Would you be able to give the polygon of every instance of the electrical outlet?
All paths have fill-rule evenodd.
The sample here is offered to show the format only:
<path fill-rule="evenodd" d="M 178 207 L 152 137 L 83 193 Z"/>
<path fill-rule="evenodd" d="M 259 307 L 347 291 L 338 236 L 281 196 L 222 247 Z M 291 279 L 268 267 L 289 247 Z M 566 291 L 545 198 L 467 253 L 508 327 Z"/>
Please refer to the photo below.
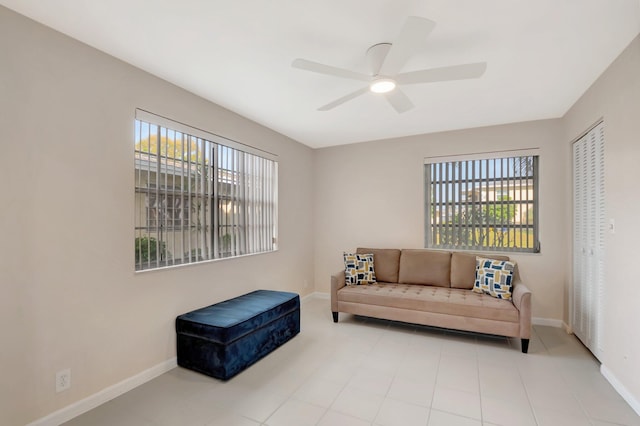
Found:
<path fill-rule="evenodd" d="M 61 392 L 70 388 L 71 386 L 71 369 L 66 369 L 60 371 L 56 373 L 56 392 Z"/>

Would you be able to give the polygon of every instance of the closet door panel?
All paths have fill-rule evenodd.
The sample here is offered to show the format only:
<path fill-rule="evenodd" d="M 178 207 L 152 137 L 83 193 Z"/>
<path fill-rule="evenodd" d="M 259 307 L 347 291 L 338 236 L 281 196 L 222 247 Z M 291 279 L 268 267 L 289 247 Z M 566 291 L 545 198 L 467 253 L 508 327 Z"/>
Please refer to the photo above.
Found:
<path fill-rule="evenodd" d="M 586 269 L 587 263 L 585 259 L 588 247 L 586 236 L 587 224 L 586 226 L 587 190 L 586 174 L 587 166 L 586 143 L 576 142 L 573 147 L 574 187 L 574 215 L 573 246 L 574 251 L 573 268 L 573 322 L 572 326 L 575 334 L 584 342 L 587 338 L 588 308 L 586 305 L 586 287 L 583 283 L 588 274 Z"/>
<path fill-rule="evenodd" d="M 571 319 L 574 332 L 580 339 L 597 357 L 601 356 L 603 348 L 604 288 L 605 209 L 604 164 L 604 126 L 601 122 L 573 145 L 573 255 L 572 312 Z"/>

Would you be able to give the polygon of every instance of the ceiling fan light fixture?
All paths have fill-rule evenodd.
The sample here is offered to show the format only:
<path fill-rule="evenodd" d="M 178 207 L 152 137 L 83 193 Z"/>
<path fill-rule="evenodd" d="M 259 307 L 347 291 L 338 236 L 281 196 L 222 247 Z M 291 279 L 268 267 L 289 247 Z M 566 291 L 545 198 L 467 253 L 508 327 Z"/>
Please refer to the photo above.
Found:
<path fill-rule="evenodd" d="M 395 80 L 388 78 L 380 78 L 375 80 L 371 83 L 369 88 L 371 92 L 376 93 L 387 93 L 392 91 L 396 88 L 396 84 Z"/>
<path fill-rule="evenodd" d="M 366 53 L 369 69 L 367 74 L 298 58 L 292 62 L 292 67 L 325 75 L 366 82 L 357 90 L 339 98 L 319 108 L 318 111 L 328 111 L 369 92 L 381 95 L 400 114 L 412 109 L 414 105 L 404 93 L 400 87 L 406 85 L 477 78 L 483 75 L 488 65 L 484 62 L 464 64 L 417 70 L 408 72 L 401 72 L 406 63 L 421 48 L 422 42 L 431 32 L 437 23 L 425 18 L 410 15 L 405 22 L 398 36 L 393 43 L 386 42 L 375 44 L 368 49 Z"/>

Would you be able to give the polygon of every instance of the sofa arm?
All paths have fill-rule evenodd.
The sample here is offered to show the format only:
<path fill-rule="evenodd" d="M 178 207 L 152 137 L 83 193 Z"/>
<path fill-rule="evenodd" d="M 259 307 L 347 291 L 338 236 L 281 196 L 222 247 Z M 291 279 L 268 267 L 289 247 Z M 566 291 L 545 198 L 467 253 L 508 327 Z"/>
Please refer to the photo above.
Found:
<path fill-rule="evenodd" d="M 529 339 L 531 334 L 531 319 L 532 315 L 531 308 L 531 292 L 525 284 L 520 281 L 515 281 L 513 288 L 512 297 L 514 305 L 519 310 L 520 328 L 520 337 L 524 339 Z"/>
<path fill-rule="evenodd" d="M 331 308 L 332 312 L 338 312 L 338 308 L 337 291 L 341 288 L 345 286 L 345 274 L 344 270 L 336 273 L 331 276 Z"/>

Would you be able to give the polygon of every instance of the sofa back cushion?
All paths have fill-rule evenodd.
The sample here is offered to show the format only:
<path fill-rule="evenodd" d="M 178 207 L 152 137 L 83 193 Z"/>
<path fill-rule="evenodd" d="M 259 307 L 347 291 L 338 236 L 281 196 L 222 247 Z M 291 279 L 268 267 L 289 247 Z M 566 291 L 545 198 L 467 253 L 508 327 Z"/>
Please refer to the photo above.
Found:
<path fill-rule="evenodd" d="M 508 256 L 496 255 L 489 253 L 482 253 L 480 254 L 464 252 L 453 252 L 451 259 L 451 288 L 469 289 L 469 290 L 473 288 L 476 277 L 476 256 L 498 260 L 510 260 Z"/>
<path fill-rule="evenodd" d="M 451 253 L 444 251 L 437 251 L 422 249 L 403 249 L 400 256 L 399 283 L 431 285 L 442 287 L 450 287 Z"/>
<path fill-rule="evenodd" d="M 400 257 L 400 249 L 382 249 L 358 248 L 356 251 L 357 254 L 373 254 L 374 260 L 374 268 L 376 280 L 380 282 L 398 283 L 398 276 Z"/>

